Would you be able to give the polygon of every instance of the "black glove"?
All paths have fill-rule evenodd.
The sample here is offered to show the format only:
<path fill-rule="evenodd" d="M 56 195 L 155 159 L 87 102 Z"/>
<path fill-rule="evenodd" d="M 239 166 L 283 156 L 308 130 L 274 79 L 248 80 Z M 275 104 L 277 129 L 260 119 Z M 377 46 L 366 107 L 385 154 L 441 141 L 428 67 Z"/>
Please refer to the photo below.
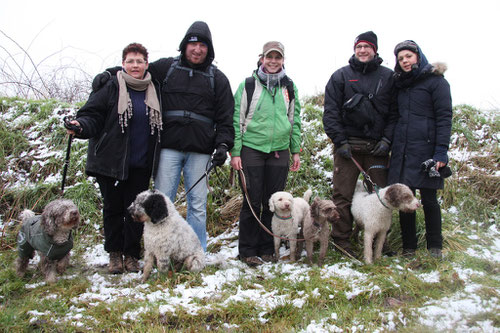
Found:
<path fill-rule="evenodd" d="M 70 130 L 74 131 L 76 135 L 78 135 L 82 133 L 83 129 L 80 125 L 72 124 L 71 121 L 74 120 L 74 117 L 70 116 L 65 116 L 63 119 L 65 128 L 69 130 Z"/>
<path fill-rule="evenodd" d="M 216 149 L 212 159 L 213 163 L 215 166 L 219 166 L 223 165 L 227 157 L 228 146 L 226 144 L 222 143 L 216 148 Z"/>
<path fill-rule="evenodd" d="M 346 159 L 350 159 L 352 156 L 351 151 L 351 147 L 347 140 L 341 142 L 341 146 L 337 149 L 338 154 L 344 158 Z"/>
<path fill-rule="evenodd" d="M 390 148 L 390 142 L 387 138 L 383 137 L 375 146 L 372 152 L 372 155 L 375 156 L 387 156 L 389 152 Z"/>
<path fill-rule="evenodd" d="M 101 89 L 104 85 L 111 77 L 111 73 L 109 71 L 105 71 L 101 73 L 96 75 L 92 83 L 92 91 L 95 92 Z"/>

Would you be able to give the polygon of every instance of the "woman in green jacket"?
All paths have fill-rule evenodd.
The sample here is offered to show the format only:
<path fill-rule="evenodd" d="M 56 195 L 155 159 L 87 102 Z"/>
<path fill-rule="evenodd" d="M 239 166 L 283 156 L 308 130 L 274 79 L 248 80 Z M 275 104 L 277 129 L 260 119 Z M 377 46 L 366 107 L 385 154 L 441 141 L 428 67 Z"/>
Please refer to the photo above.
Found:
<path fill-rule="evenodd" d="M 265 43 L 258 65 L 252 76 L 241 83 L 235 95 L 235 109 L 234 116 L 235 138 L 234 147 L 231 152 L 231 166 L 236 170 L 243 170 L 248 194 L 253 210 L 267 228 L 271 229 L 272 213 L 269 209 L 269 200 L 272 194 L 285 188 L 288 170 L 297 171 L 301 165 L 299 156 L 301 140 L 300 105 L 296 87 L 290 78 L 286 75 L 284 67 L 284 47 L 280 42 L 273 41 Z M 239 232 L 239 258 L 250 266 L 255 266 L 273 260 L 274 249 L 273 238 L 259 224 L 245 199 L 240 213 Z"/>

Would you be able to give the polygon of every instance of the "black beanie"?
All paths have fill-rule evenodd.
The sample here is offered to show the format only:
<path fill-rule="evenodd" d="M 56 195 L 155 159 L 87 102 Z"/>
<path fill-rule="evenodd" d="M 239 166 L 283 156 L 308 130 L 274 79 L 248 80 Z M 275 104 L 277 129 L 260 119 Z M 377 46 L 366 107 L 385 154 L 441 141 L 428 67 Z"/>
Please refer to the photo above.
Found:
<path fill-rule="evenodd" d="M 364 33 L 363 33 L 356 37 L 354 44 L 354 48 L 361 42 L 365 42 L 369 44 L 373 47 L 376 53 L 378 49 L 377 36 L 373 31 L 368 31 Z"/>

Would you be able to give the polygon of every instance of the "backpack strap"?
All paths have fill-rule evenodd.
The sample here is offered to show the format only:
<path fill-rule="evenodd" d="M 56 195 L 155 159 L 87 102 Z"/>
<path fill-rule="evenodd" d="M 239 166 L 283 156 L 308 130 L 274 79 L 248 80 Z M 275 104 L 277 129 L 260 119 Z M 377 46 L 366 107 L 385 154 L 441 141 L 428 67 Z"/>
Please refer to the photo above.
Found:
<path fill-rule="evenodd" d="M 245 88 L 247 99 L 247 106 L 245 114 L 245 119 L 248 115 L 250 106 L 253 95 L 255 88 L 255 78 L 252 76 L 245 78 Z"/>
<path fill-rule="evenodd" d="M 214 94 L 215 94 L 215 72 L 216 66 L 212 64 L 210 64 L 208 70 L 206 71 L 202 71 L 187 67 L 179 65 L 180 60 L 180 56 L 176 56 L 178 57 L 175 57 L 171 64 L 169 69 L 163 81 L 163 83 L 165 86 L 168 80 L 168 79 L 172 73 L 175 69 L 183 70 L 189 72 L 189 76 L 193 76 L 193 72 L 194 73 L 200 74 L 209 78 L 211 89 Z"/>

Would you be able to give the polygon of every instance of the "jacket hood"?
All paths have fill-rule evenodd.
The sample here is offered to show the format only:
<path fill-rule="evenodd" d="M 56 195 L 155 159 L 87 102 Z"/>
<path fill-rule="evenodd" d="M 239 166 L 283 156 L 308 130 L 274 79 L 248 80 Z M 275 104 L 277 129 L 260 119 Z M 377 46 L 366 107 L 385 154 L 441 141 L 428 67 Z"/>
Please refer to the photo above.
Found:
<path fill-rule="evenodd" d="M 412 43 L 417 49 L 417 55 L 418 59 L 417 63 L 412 66 L 413 67 L 411 71 L 412 74 L 413 72 L 413 76 L 417 77 L 422 72 L 424 68 L 428 67 L 428 61 L 425 56 L 420 47 L 420 46 L 413 41 L 407 41 Z M 400 66 L 398 61 L 397 54 L 395 51 L 396 61 L 396 63 L 394 71 L 397 73 L 403 73 L 403 71 Z M 409 49 L 410 51 L 409 47 L 404 49 Z M 414 52 L 413 48 L 411 51 Z"/>
<path fill-rule="evenodd" d="M 436 62 L 432 64 L 432 72 L 436 75 L 444 75 L 448 68 L 446 64 L 442 62 Z"/>
<path fill-rule="evenodd" d="M 185 60 L 184 53 L 185 55 L 186 45 L 196 36 L 196 40 L 207 44 L 208 48 L 207 58 L 206 59 L 202 66 L 206 66 L 212 63 L 214 59 L 215 55 L 213 46 L 211 32 L 206 22 L 200 21 L 196 21 L 189 27 L 186 33 L 179 46 L 179 50 L 183 59 Z"/>

